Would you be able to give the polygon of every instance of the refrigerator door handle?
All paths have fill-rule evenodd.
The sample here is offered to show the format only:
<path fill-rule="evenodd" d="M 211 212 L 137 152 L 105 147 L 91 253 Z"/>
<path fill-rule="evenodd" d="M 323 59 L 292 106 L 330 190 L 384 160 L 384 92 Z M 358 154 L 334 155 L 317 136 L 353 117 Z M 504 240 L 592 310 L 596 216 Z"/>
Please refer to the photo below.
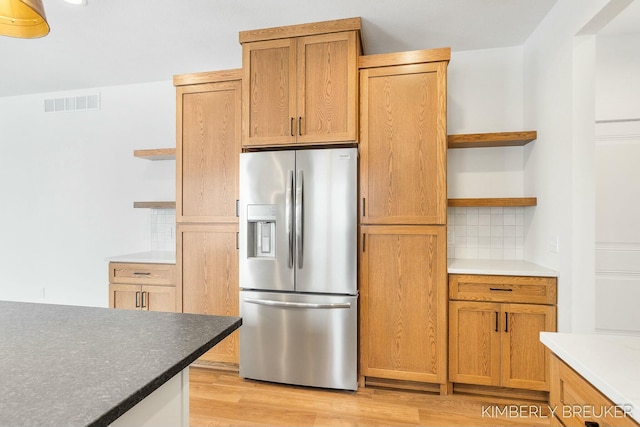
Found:
<path fill-rule="evenodd" d="M 269 300 L 252 298 L 243 298 L 243 302 L 249 303 L 268 306 L 286 308 L 299 308 L 326 309 L 347 309 L 351 307 L 351 303 L 328 303 L 324 304 L 318 303 L 311 303 L 289 302 Z"/>
<path fill-rule="evenodd" d="M 303 269 L 303 235 L 304 231 L 303 216 L 303 196 L 304 190 L 303 171 L 298 169 L 297 176 L 296 187 L 295 210 L 296 244 L 297 252 L 298 268 Z"/>
<path fill-rule="evenodd" d="M 286 228 L 288 243 L 288 266 L 291 270 L 294 265 L 293 238 L 293 232 L 292 228 L 293 218 L 293 212 L 292 208 L 293 200 L 293 186 L 294 174 L 293 170 L 289 170 L 288 175 L 286 191 L 285 206 L 285 216 Z"/>

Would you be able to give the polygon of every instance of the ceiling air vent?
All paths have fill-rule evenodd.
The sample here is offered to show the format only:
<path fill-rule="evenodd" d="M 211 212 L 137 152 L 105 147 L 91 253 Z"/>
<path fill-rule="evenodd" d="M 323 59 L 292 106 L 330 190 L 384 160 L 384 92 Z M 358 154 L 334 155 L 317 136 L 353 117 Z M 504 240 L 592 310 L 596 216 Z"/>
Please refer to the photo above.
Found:
<path fill-rule="evenodd" d="M 100 110 L 100 94 L 89 94 L 91 95 L 86 95 L 67 97 L 53 98 L 44 100 L 44 111 L 48 113 L 51 112 L 59 112 L 97 110 Z"/>

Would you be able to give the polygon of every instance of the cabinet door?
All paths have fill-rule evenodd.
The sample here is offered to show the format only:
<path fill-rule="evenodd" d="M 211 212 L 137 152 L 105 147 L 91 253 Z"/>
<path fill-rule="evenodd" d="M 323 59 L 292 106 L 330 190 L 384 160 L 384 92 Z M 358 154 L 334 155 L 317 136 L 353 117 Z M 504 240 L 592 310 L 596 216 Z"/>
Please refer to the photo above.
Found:
<path fill-rule="evenodd" d="M 236 222 L 235 202 L 238 197 L 238 173 L 241 131 L 241 82 L 237 80 L 225 82 L 185 86 L 177 88 L 177 149 L 176 153 L 177 177 L 177 203 L 176 210 L 177 222 Z"/>
<path fill-rule="evenodd" d="M 501 305 L 497 303 L 490 303 L 459 301 L 452 301 L 449 305 L 449 381 L 462 383 L 499 386 L 501 373 L 500 350 L 502 329 L 500 323 Z"/>
<path fill-rule="evenodd" d="M 550 354 L 547 348 L 540 342 L 539 333 L 543 331 L 556 331 L 556 308 L 552 306 L 529 304 L 503 304 L 502 308 L 504 323 L 504 330 L 502 334 L 502 387 L 523 388 L 533 390 L 549 391 Z"/>
<path fill-rule="evenodd" d="M 146 285 L 141 287 L 141 305 L 142 310 L 153 311 L 172 312 L 176 312 L 176 291 L 174 286 L 150 286 Z"/>
<path fill-rule="evenodd" d="M 296 125 L 296 39 L 281 39 L 267 41 L 247 43 L 242 44 L 243 54 L 243 118 L 244 122 L 242 140 L 243 146 L 270 145 L 281 145 L 295 143 Z"/>
<path fill-rule="evenodd" d="M 238 300 L 239 296 L 237 235 L 238 229 L 237 223 L 227 225 L 179 225 L 177 238 L 179 266 L 178 275 L 178 285 L 182 290 L 182 308 L 184 313 L 239 316 Z M 238 332 L 236 331 L 211 350 L 204 357 L 206 361 L 238 363 Z"/>
<path fill-rule="evenodd" d="M 447 302 L 446 229 L 441 226 L 363 226 L 361 244 L 361 375 L 383 378 L 441 383 L 446 383 L 447 328 L 446 319 Z"/>
<path fill-rule="evenodd" d="M 109 284 L 109 307 L 112 308 L 141 310 L 141 285 L 121 284 Z"/>
<path fill-rule="evenodd" d="M 373 224 L 446 224 L 446 62 L 362 69 L 360 76 L 361 139 L 361 163 L 362 223 Z"/>
<path fill-rule="evenodd" d="M 297 119 L 296 127 L 298 143 L 315 143 L 357 141 L 357 58 L 358 54 L 356 32 L 345 32 L 302 37 L 297 40 Z"/>

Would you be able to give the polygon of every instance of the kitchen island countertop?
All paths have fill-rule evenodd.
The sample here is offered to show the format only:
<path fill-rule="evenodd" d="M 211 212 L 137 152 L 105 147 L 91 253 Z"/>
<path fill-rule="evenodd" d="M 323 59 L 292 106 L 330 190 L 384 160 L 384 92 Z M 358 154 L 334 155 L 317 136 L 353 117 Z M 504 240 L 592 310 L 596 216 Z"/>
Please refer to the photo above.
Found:
<path fill-rule="evenodd" d="M 242 320 L 237 317 L 213 316 L 43 304 L 24 303 L 0 301 L 0 426 L 100 426 L 110 424 L 176 375 L 212 347 L 240 326 Z"/>
<path fill-rule="evenodd" d="M 580 334 L 541 332 L 540 341 L 568 365 L 613 402 L 630 410 L 630 416 L 640 422 L 640 371 L 638 367 L 640 360 L 640 336 L 634 336 L 595 334 Z"/>
<path fill-rule="evenodd" d="M 547 268 L 527 261 L 519 260 L 496 260 L 474 259 L 448 259 L 448 274 L 455 274 L 497 275 L 518 276 L 553 277 L 558 277 L 558 272 Z"/>

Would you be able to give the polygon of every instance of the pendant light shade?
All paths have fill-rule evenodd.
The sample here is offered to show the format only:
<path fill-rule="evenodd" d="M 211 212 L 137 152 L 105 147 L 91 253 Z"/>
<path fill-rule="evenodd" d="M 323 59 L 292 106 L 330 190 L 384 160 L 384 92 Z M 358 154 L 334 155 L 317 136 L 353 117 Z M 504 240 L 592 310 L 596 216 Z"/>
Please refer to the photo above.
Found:
<path fill-rule="evenodd" d="M 35 38 L 42 37 L 48 34 L 50 29 L 46 19 L 42 0 L 0 0 L 0 35 L 21 38 Z"/>

